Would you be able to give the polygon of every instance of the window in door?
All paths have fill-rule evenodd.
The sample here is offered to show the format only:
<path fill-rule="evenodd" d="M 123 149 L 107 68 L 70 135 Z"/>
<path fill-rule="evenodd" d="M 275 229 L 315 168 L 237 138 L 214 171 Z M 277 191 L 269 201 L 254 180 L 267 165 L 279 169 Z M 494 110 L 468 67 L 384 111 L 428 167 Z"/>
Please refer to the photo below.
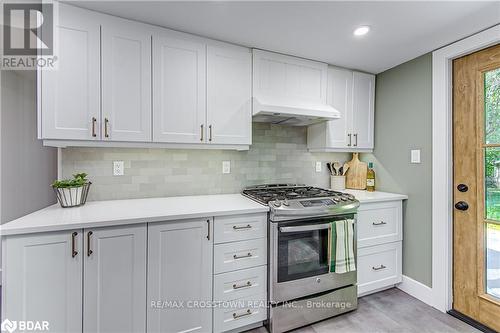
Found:
<path fill-rule="evenodd" d="M 486 241 L 486 292 L 490 295 L 500 299 L 500 67 L 494 70 L 487 71 L 484 75 L 485 142 L 484 149 L 485 195 Z"/>

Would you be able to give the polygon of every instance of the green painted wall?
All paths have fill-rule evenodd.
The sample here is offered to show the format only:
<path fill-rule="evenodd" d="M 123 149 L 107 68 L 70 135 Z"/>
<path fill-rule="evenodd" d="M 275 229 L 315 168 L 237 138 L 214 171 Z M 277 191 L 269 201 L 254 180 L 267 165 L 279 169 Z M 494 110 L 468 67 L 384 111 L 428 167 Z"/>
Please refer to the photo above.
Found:
<path fill-rule="evenodd" d="M 367 154 L 361 159 L 374 162 L 377 179 L 377 190 L 407 194 L 409 198 L 404 206 L 403 247 L 403 274 L 430 287 L 432 282 L 432 251 L 431 196 L 432 116 L 432 55 L 429 53 L 377 75 L 376 80 L 375 125 L 375 149 L 373 155 Z M 421 164 L 410 164 L 410 153 L 410 149 L 421 149 Z"/>

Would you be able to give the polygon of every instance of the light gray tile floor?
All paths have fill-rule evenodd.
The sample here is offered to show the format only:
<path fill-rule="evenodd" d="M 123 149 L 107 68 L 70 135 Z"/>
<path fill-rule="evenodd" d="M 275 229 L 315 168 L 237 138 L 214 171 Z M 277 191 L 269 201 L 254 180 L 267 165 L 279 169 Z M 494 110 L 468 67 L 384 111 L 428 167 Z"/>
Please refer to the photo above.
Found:
<path fill-rule="evenodd" d="M 441 312 L 397 289 L 395 288 L 360 298 L 357 310 L 343 315 L 322 321 L 293 331 L 293 333 L 383 333 L 387 332 L 394 333 L 449 333 L 453 332 L 468 333 L 476 333 L 480 332 L 467 324 L 447 314 Z M 267 333 L 266 329 L 262 327 L 245 333 Z"/>

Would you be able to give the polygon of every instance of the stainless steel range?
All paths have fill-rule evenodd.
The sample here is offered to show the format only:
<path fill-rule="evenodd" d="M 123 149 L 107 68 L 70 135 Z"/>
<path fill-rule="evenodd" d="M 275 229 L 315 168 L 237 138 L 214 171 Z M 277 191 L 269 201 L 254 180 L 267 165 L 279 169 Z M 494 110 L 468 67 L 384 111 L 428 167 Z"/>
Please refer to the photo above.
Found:
<path fill-rule="evenodd" d="M 340 274 L 330 272 L 328 259 L 329 245 L 330 222 L 338 220 L 349 219 L 356 221 L 356 213 L 359 203 L 352 195 L 309 186 L 294 184 L 271 184 L 245 188 L 243 195 L 270 207 L 269 219 L 268 296 L 270 302 L 268 328 L 273 333 L 287 331 L 346 312 L 357 309 L 357 275 L 356 271 Z M 356 256 L 356 235 L 354 235 L 354 252 Z M 356 233 L 356 222 L 353 229 Z"/>

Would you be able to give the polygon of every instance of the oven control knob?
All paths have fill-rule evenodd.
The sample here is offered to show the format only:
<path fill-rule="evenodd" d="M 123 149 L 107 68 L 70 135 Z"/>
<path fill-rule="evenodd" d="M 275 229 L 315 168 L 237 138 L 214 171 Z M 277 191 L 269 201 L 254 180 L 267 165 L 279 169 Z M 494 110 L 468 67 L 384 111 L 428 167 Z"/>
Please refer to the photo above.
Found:
<path fill-rule="evenodd" d="M 285 206 L 289 206 L 289 203 L 287 199 L 285 198 L 283 202 L 284 207 Z"/>
<path fill-rule="evenodd" d="M 321 279 L 320 278 L 316 278 L 316 282 L 319 283 L 321 282 Z"/>
<path fill-rule="evenodd" d="M 281 202 L 279 200 L 275 200 L 273 204 L 275 207 L 280 207 L 281 206 Z"/>

